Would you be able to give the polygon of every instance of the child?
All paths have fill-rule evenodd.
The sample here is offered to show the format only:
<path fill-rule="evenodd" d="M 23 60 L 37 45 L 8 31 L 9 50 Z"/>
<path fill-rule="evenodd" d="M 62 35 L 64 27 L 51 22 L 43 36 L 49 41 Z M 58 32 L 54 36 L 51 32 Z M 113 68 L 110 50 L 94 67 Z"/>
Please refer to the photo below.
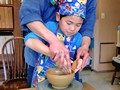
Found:
<path fill-rule="evenodd" d="M 85 19 L 86 5 L 86 0 L 83 0 L 83 2 L 80 0 L 63 0 L 63 2 L 59 4 L 59 12 L 56 13 L 56 21 L 58 21 L 59 22 L 54 22 L 50 21 L 46 23 L 45 24 L 48 29 L 52 31 L 63 44 L 69 49 L 70 53 L 70 58 L 71 60 L 75 60 L 75 56 L 78 48 L 81 46 L 82 40 L 82 35 L 78 32 L 80 29 L 84 19 Z M 57 67 L 57 64 L 51 60 L 49 56 L 50 56 L 50 52 L 48 46 L 49 48 L 49 43 L 48 43 L 40 37 L 35 34 L 32 32 L 25 37 L 25 44 L 29 47 L 33 49 L 38 51 L 40 54 L 36 63 L 36 66 L 33 73 L 33 77 L 31 85 L 31 87 L 33 87 L 37 85 L 37 83 L 45 79 L 46 77 L 46 70 L 49 68 Z M 62 51 L 61 49 L 61 53 L 63 53 Z"/>

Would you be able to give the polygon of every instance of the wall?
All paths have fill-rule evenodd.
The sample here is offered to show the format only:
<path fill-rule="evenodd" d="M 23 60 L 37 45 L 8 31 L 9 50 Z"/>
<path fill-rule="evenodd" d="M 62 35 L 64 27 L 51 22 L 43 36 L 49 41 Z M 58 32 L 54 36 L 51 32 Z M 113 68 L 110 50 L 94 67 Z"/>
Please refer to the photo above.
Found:
<path fill-rule="evenodd" d="M 97 19 L 95 27 L 94 38 L 95 36 L 95 43 L 93 52 L 94 54 L 93 59 L 94 59 L 92 63 L 92 68 L 97 71 L 100 71 L 113 70 L 113 67 L 111 63 L 113 55 L 114 56 L 116 56 L 116 46 L 117 30 L 117 26 L 120 25 L 120 0 L 98 0 L 97 9 Z"/>

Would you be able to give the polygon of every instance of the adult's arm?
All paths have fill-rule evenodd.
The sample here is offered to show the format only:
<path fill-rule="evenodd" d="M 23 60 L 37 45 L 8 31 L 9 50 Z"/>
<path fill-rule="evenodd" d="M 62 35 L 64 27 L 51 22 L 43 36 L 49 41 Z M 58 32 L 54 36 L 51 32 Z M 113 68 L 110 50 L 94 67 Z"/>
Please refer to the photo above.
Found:
<path fill-rule="evenodd" d="M 41 40 L 35 38 L 30 38 L 26 40 L 25 44 L 27 46 L 30 48 L 42 54 L 47 55 L 47 56 L 50 56 L 50 50 L 49 47 L 46 45 Z M 71 72 L 71 68 L 69 72 L 69 69 L 64 68 L 66 67 L 66 64 L 63 66 L 63 68 L 60 69 L 65 73 L 70 73 Z M 59 65 L 59 61 L 58 62 L 56 62 L 57 65 Z M 62 55 L 64 54 L 62 52 L 60 53 Z M 65 62 L 65 63 L 67 63 Z M 33 44 L 34 43 L 34 44 Z"/>
<path fill-rule="evenodd" d="M 82 56 L 83 57 L 82 60 L 83 58 L 82 65 L 79 69 L 81 71 L 86 65 L 88 60 L 89 54 L 88 52 L 90 43 L 92 38 L 94 38 L 93 35 L 95 22 L 96 20 L 96 9 L 97 1 L 95 0 L 88 0 L 87 2 L 86 11 L 87 9 L 86 14 L 86 19 L 85 19 L 80 31 L 81 35 L 82 33 L 83 39 L 82 46 L 78 49 L 76 58 L 80 58 Z"/>
<path fill-rule="evenodd" d="M 47 9 L 46 8 L 50 6 L 48 5 L 47 7 L 48 2 L 50 5 L 49 0 L 30 0 L 32 1 L 27 0 L 23 0 L 23 2 L 20 9 L 20 13 L 21 27 L 22 29 L 28 31 L 28 32 L 32 31 L 33 32 L 48 42 L 50 45 L 49 50 L 50 48 L 50 56 L 56 63 L 59 59 L 60 60 L 59 67 L 62 68 L 64 61 L 65 60 L 66 60 L 69 68 L 71 65 L 70 61 L 69 52 L 67 48 L 57 39 L 57 37 L 44 26 L 43 16 L 46 12 Z M 64 54 L 65 55 L 58 54 L 62 51 Z M 50 9 L 53 9 L 55 8 L 51 7 Z M 55 14 L 55 11 L 53 10 L 54 12 Z M 50 13 L 52 13 L 51 11 Z M 65 59 L 63 59 L 64 57 Z"/>
<path fill-rule="evenodd" d="M 34 50 L 37 52 L 38 52 L 45 55 L 50 56 L 50 51 L 48 47 L 49 46 L 47 46 L 40 40 L 33 38 L 31 38 L 27 40 L 25 44 L 25 45 Z M 34 44 L 33 45 L 33 43 L 34 43 Z"/>

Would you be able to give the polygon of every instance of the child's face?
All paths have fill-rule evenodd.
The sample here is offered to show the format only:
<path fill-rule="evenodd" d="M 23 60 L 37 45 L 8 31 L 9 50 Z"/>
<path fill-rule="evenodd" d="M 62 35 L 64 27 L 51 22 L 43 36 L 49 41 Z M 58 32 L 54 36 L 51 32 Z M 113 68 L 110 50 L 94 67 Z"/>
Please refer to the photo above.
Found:
<path fill-rule="evenodd" d="M 77 33 L 80 29 L 83 22 L 83 19 L 81 17 L 75 16 L 64 16 L 66 17 L 62 17 L 60 21 L 60 19 L 58 20 L 59 22 L 60 29 L 61 29 L 63 33 L 67 36 L 71 36 Z"/>

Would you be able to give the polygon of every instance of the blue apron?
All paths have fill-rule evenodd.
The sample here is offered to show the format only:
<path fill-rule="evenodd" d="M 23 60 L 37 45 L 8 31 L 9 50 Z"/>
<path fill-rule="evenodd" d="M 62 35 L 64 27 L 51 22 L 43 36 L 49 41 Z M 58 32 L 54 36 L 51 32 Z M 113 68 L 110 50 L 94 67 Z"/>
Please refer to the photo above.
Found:
<path fill-rule="evenodd" d="M 41 53 L 39 57 L 37 61 L 36 59 L 36 66 L 34 70 L 33 75 L 31 86 L 31 87 L 35 87 L 39 81 L 40 82 L 43 81 L 46 77 L 46 70 L 49 68 L 56 68 L 57 67 L 56 63 L 51 60 L 50 57 L 46 56 L 42 54 Z M 69 49 L 70 53 L 70 59 L 73 60 L 74 60 L 76 55 L 75 56 L 76 52 L 75 54 L 77 48 L 74 41 L 75 41 L 74 38 L 74 36 L 69 37 L 64 35 L 64 34 L 58 32 L 59 28 L 59 25 L 56 29 L 56 30 L 55 34 L 60 41 L 64 43 L 65 46 Z M 79 73 L 76 73 L 75 78 L 78 79 L 79 79 Z"/>

